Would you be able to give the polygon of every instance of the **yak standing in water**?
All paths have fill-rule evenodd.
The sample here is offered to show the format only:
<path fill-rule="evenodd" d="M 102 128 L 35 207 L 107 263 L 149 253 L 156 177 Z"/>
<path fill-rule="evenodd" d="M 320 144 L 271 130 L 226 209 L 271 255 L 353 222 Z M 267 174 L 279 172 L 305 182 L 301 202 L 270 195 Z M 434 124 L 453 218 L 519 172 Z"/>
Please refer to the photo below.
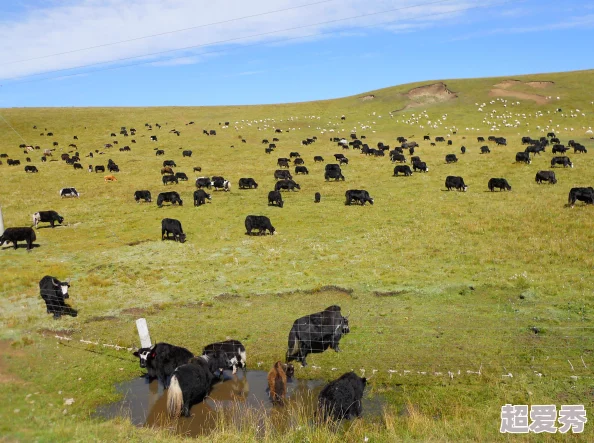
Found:
<path fill-rule="evenodd" d="M 167 394 L 167 410 L 170 417 L 179 417 L 181 413 L 186 417 L 190 417 L 190 411 L 192 406 L 202 401 L 209 393 L 213 384 L 218 381 L 216 373 L 222 374 L 223 368 L 229 365 L 226 355 L 223 353 L 216 353 L 210 356 L 204 355 L 190 359 L 188 363 L 177 367 L 173 373 Z"/>
<path fill-rule="evenodd" d="M 269 389 L 269 394 L 271 399 L 273 403 L 282 403 L 285 399 L 286 395 L 287 383 L 287 375 L 284 368 L 287 365 L 283 365 L 281 361 L 277 361 L 269 372 L 267 377 Z"/>
<path fill-rule="evenodd" d="M 360 417 L 362 413 L 362 406 L 361 402 L 367 380 L 363 377 L 358 377 L 354 372 L 350 372 L 342 375 L 342 376 L 326 385 L 320 393 L 318 399 L 318 410 L 323 420 L 331 419 L 336 421 L 344 419 L 349 419 L 354 416 Z"/>
<path fill-rule="evenodd" d="M 323 311 L 305 316 L 300 318 L 295 321 L 289 334 L 288 343 L 288 350 L 286 356 L 286 363 L 295 360 L 301 362 L 302 366 L 307 366 L 306 359 L 307 355 L 311 353 L 320 353 L 329 348 L 339 352 L 339 342 L 342 336 L 350 332 L 348 318 L 341 315 L 341 308 L 336 305 L 332 305 Z"/>

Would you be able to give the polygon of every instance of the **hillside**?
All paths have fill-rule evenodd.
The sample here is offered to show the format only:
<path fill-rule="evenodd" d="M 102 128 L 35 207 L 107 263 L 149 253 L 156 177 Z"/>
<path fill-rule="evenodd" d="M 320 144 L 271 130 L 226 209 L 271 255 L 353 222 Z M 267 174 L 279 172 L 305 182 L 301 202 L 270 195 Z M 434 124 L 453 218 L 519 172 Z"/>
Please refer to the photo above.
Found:
<path fill-rule="evenodd" d="M 566 206 L 569 189 L 594 185 L 594 70 L 498 78 L 425 81 L 367 92 L 335 100 L 260 106 L 133 108 L 10 108 L 0 113 L 22 138 L 0 120 L 0 152 L 21 161 L 21 166 L 0 165 L 0 202 L 6 227 L 30 226 L 33 212 L 53 209 L 65 218 L 63 225 L 53 229 L 41 224 L 33 250 L 0 246 L 2 294 L 0 301 L 0 338 L 13 341 L 12 352 L 0 369 L 0 393 L 12 401 L 0 408 L 2 415 L 29 408 L 25 393 L 40 391 L 38 403 L 62 405 L 64 396 L 75 398 L 75 419 L 62 415 L 62 407 L 43 410 L 34 426 L 23 412 L 2 430 L 15 438 L 53 439 L 47 425 L 54 422 L 62 439 L 110 439 L 113 425 L 86 419 L 97 405 L 116 398 L 112 383 L 138 376 L 138 362 L 127 354 L 123 361 L 85 352 L 85 345 L 56 347 L 55 332 L 74 338 L 137 347 L 134 319 L 146 317 L 154 339 L 196 348 L 229 336 L 245 343 L 252 367 L 267 368 L 284 356 L 287 333 L 294 319 L 337 303 L 350 314 L 351 332 L 340 344 L 344 352 L 312 355 L 309 368 L 297 370 L 297 377 L 329 379 L 354 368 L 377 370 L 369 389 L 385 395 L 388 414 L 380 423 L 362 421 L 353 436 L 375 435 L 380 440 L 395 434 L 403 438 L 497 440 L 500 409 L 502 404 L 583 404 L 592 411 L 591 340 L 594 276 L 593 205 Z M 395 177 L 389 156 L 373 158 L 353 149 L 342 150 L 330 138 L 347 137 L 353 131 L 374 149 L 380 141 L 395 148 L 398 135 L 420 143 L 415 152 L 429 167 L 429 172 Z M 571 139 L 587 147 L 586 154 L 567 153 L 575 167 L 551 167 L 551 146 L 528 165 L 514 162 L 523 136 L 538 138 L 554 131 L 564 145 Z M 45 275 L 72 279 L 70 302 L 79 315 L 53 320 L 41 304 L 38 282 Z M 267 206 L 267 193 L 274 188 L 277 158 L 298 150 L 310 174 L 293 176 L 302 190 L 283 192 L 284 208 Z M 232 182 L 231 192 L 211 191 L 212 203 L 193 207 L 194 180 L 199 176 L 223 176 Z M 273 236 L 245 236 L 244 219 L 249 214 L 267 215 L 278 232 Z M 343 153 L 350 161 L 342 170 L 346 181 L 324 181 L 324 163 L 313 163 L 314 154 L 333 164 L 335 153 Z M 181 220 L 188 242 L 161 241 L 161 220 L 166 217 Z M 174 160 L 190 180 L 163 186 L 160 171 L 164 160 Z M 115 424 L 118 437 L 174 438 L 163 433 L 135 429 L 124 421 Z M 374 205 L 344 206 L 346 189 L 366 189 L 374 199 Z M 109 158 L 119 165 L 116 182 L 104 183 L 104 173 L 87 173 L 88 165 L 106 165 Z M 184 205 L 156 207 L 158 193 L 176 190 Z M 447 175 L 463 176 L 468 192 L 445 191 L 444 182 Z M 507 178 L 512 192 L 488 192 L 487 183 L 491 177 Z M 74 153 L 76 144 L 84 170 L 76 171 L 59 158 L 62 153 Z M 557 185 L 535 184 L 538 170 L 555 170 Z M 80 199 L 60 199 L 59 189 L 73 186 L 81 193 Z M 135 203 L 135 190 L 151 190 L 153 203 Z M 259 185 L 255 190 L 238 190 L 241 177 L 253 177 Z M 507 147 L 476 140 L 491 135 L 507 137 Z M 265 154 L 262 139 L 280 138 L 273 154 Z M 47 370 L 36 365 L 39 356 L 57 363 Z M 58 144 L 49 162 L 39 161 L 44 149 L 51 149 Z M 24 173 L 27 155 L 40 173 Z M 136 136 L 121 136 L 120 127 L 137 128 Z M 459 162 L 446 165 L 444 156 L 455 152 Z M 25 155 L 20 143 L 42 148 Z M 453 142 L 430 145 L 437 135 Z M 318 141 L 303 147 L 301 140 L 315 136 Z M 4 383 L 2 377 L 17 377 L 19 383 Z M 491 154 L 479 154 L 482 145 L 489 145 Z M 114 350 L 101 350 L 109 356 L 124 356 Z M 314 204 L 314 192 L 322 193 L 321 203 Z M 202 134 L 214 128 L 216 137 Z M 591 426 L 583 438 L 592 438 Z M 86 383 L 71 383 L 80 376 Z M 189 148 L 192 158 L 181 156 Z"/>

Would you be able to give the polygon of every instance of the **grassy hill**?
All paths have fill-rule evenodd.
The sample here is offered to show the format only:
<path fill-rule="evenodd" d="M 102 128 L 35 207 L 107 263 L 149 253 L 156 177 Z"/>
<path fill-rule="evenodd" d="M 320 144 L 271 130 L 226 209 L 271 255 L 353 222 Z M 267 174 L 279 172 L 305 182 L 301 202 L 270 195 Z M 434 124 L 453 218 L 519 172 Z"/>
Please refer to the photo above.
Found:
<path fill-rule="evenodd" d="M 297 370 L 297 377 L 331 378 L 350 369 L 376 370 L 369 388 L 386 396 L 386 414 L 380 422 L 365 419 L 353 425 L 346 438 L 406 439 L 497 440 L 501 404 L 583 404 L 592 411 L 592 320 L 594 277 L 593 206 L 566 207 L 568 191 L 575 186 L 594 186 L 594 143 L 589 132 L 594 120 L 594 71 L 585 71 L 500 78 L 428 81 L 378 90 L 336 100 L 260 106 L 132 108 L 84 108 L 2 109 L 0 113 L 19 135 L 0 120 L 0 152 L 21 160 L 21 166 L 0 165 L 1 203 L 5 226 L 30 226 L 33 212 L 54 209 L 66 218 L 61 228 L 39 228 L 33 252 L 1 246 L 0 337 L 12 341 L 0 370 L 0 394 L 10 400 L 0 408 L 4 417 L 1 433 L 18 439 L 69 440 L 140 438 L 175 439 L 171 434 L 135 429 L 125 421 L 103 424 L 87 418 L 97 405 L 116 398 L 113 383 L 138 375 L 137 361 L 124 352 L 82 344 L 79 339 L 137 347 L 134 319 L 146 316 L 154 339 L 194 348 L 231 336 L 245 343 L 251 368 L 258 362 L 267 369 L 284 356 L 287 334 L 294 319 L 336 303 L 351 314 L 352 333 L 343 338 L 342 353 L 312 355 L 309 368 Z M 373 148 L 379 141 L 394 147 L 398 135 L 420 142 L 415 154 L 429 165 L 429 172 L 395 178 L 389 157 L 375 158 L 339 149 L 330 137 L 348 137 L 353 130 Z M 566 144 L 571 138 L 587 146 L 588 154 L 570 154 L 574 169 L 555 168 L 557 185 L 536 185 L 535 173 L 550 168 L 551 148 L 528 165 L 514 163 L 515 153 L 524 150 L 520 136 L 541 137 L 552 131 Z M 310 174 L 295 177 L 302 190 L 284 194 L 285 208 L 266 206 L 277 158 L 298 150 Z M 72 277 L 71 302 L 80 315 L 54 321 L 42 307 L 37 282 L 45 275 Z M 221 175 L 233 182 L 231 192 L 212 192 L 212 203 L 196 208 L 192 204 L 194 166 L 201 166 L 203 176 Z M 325 182 L 324 164 L 312 162 L 315 154 L 330 162 L 339 151 L 349 157 L 345 182 Z M 61 161 L 40 162 L 41 152 L 58 141 L 53 160 L 75 143 L 84 161 L 84 171 L 76 171 Z M 251 213 L 269 216 L 279 235 L 260 237 L 245 236 L 244 218 Z M 160 239 L 160 220 L 166 217 L 180 219 L 189 240 L 184 245 Z M 159 173 L 164 159 L 172 159 L 191 180 L 165 187 Z M 87 165 L 106 164 L 109 157 L 121 167 L 115 183 L 104 183 L 103 174 L 87 173 Z M 373 206 L 344 206 L 346 189 L 367 189 L 376 202 Z M 323 440 L 343 437 L 306 426 L 306 435 L 295 429 L 282 438 Z M 492 153 L 481 156 L 476 136 L 506 136 L 507 147 L 490 147 Z M 165 189 L 180 192 L 185 205 L 156 207 L 156 196 Z M 465 193 L 445 191 L 444 182 L 447 175 L 461 175 L 470 189 Z M 29 155 L 40 173 L 26 174 L 21 142 L 42 147 Z M 491 177 L 506 177 L 513 192 L 488 192 L 487 183 Z M 255 439 L 254 428 L 243 433 L 230 428 L 212 438 Z M 154 203 L 134 203 L 134 190 L 150 189 Z M 73 185 L 81 194 L 80 199 L 59 199 L 58 190 Z M 260 184 L 257 190 L 238 190 L 240 177 L 252 177 Z M 279 137 L 275 153 L 266 155 L 261 140 Z M 68 346 L 56 346 L 55 331 L 75 339 Z M 453 144 L 423 142 L 423 135 L 448 137 Z M 119 136 L 121 126 L 137 128 L 137 136 Z M 76 398 L 64 416 L 63 397 Z M 458 163 L 444 164 L 447 153 L 456 153 Z M 318 136 L 313 145 L 301 146 L 302 138 Z M 202 129 L 217 129 L 217 136 L 203 136 Z M 313 204 L 314 192 L 322 193 L 321 204 Z M 193 150 L 192 158 L 181 158 L 183 149 Z M 155 157 L 154 148 L 165 149 L 165 156 Z M 585 440 L 592 438 L 591 426 L 586 425 Z M 37 406 L 31 406 L 29 394 L 37 395 Z M 277 442 L 282 437 L 272 434 L 265 437 Z M 131 153 L 117 150 L 129 144 Z"/>

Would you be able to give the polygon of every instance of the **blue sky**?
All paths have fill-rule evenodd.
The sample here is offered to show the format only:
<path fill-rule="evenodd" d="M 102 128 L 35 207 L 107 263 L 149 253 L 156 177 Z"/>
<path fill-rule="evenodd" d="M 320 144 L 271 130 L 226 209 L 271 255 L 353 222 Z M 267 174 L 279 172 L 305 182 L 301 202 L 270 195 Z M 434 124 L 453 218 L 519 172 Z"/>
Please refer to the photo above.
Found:
<path fill-rule="evenodd" d="M 423 0 L 268 0 L 207 2 L 203 0 L 41 0 L 0 3 L 0 107 L 45 106 L 119 106 L 210 105 L 280 103 L 340 97 L 398 84 L 431 79 L 465 78 L 588 69 L 593 68 L 592 45 L 594 38 L 594 2 L 585 1 Z"/>

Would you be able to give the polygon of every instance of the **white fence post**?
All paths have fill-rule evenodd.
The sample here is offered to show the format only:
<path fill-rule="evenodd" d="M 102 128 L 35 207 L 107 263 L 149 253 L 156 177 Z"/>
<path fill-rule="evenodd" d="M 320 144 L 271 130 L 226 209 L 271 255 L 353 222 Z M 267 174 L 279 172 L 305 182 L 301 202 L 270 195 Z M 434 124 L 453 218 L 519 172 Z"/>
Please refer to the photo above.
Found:
<path fill-rule="evenodd" d="M 136 324 L 141 344 L 141 348 L 148 348 L 152 346 L 150 337 L 146 320 L 145 318 L 140 318 L 136 320 Z"/>

